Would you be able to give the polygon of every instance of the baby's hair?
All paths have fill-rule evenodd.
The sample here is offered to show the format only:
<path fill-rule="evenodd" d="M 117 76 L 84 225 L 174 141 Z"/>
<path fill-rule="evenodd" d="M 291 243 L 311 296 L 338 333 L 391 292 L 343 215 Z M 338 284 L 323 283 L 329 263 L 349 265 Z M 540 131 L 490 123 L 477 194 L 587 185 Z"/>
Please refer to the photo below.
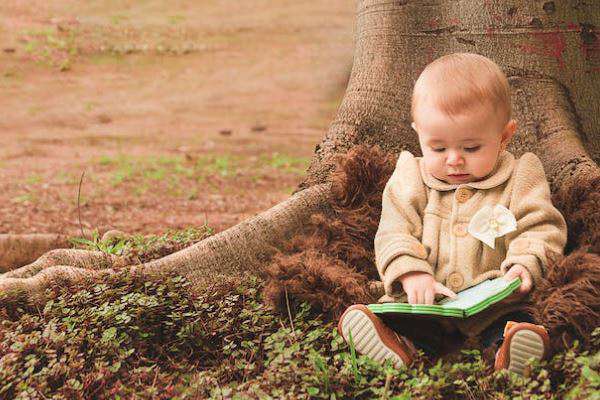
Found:
<path fill-rule="evenodd" d="M 472 53 L 454 53 L 440 57 L 426 66 L 416 81 L 413 91 L 411 106 L 411 117 L 414 122 L 417 107 L 426 100 L 438 108 L 449 117 L 457 116 L 474 107 L 483 106 L 491 107 L 507 123 L 511 117 L 510 88 L 507 78 L 496 63 L 484 56 Z"/>

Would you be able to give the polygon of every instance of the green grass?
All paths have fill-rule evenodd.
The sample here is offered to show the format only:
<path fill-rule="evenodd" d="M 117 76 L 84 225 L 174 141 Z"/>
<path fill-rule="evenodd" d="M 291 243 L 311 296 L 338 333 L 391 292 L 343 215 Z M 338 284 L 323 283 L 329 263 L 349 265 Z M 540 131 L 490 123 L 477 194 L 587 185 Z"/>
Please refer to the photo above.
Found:
<path fill-rule="evenodd" d="M 34 193 L 24 193 L 26 194 L 19 195 L 10 199 L 15 203 L 33 203 L 36 201 L 36 197 Z"/>
<path fill-rule="evenodd" d="M 125 158 L 122 156 L 116 158 L 107 155 L 103 155 L 99 157 L 98 162 L 101 165 L 116 165 L 118 164 L 120 159 Z"/>
<path fill-rule="evenodd" d="M 91 64 L 98 65 L 118 65 L 123 63 L 125 59 L 125 55 L 107 52 L 98 52 L 88 56 L 88 60 Z"/>
<path fill-rule="evenodd" d="M 98 104 L 92 101 L 86 101 L 84 104 L 84 108 L 86 112 L 90 112 L 94 110 L 94 109 Z"/>
<path fill-rule="evenodd" d="M 167 18 L 167 25 L 159 32 L 149 36 L 146 31 L 130 24 L 130 20 L 128 16 L 118 14 L 109 17 L 105 25 L 87 25 L 82 29 L 75 25 L 61 25 L 60 30 L 55 26 L 40 28 L 25 28 L 18 33 L 22 51 L 27 55 L 29 59 L 41 65 L 49 66 L 60 71 L 67 71 L 71 69 L 74 63 L 84 58 L 88 58 L 93 64 L 122 63 L 126 56 L 142 53 L 151 53 L 161 55 L 182 55 L 205 49 L 207 45 L 203 43 L 198 44 L 198 39 L 189 39 L 189 32 L 179 32 L 174 35 L 172 27 L 183 22 L 186 17 L 178 15 L 172 15 Z M 141 59 L 136 59 L 135 64 L 139 67 Z"/>
<path fill-rule="evenodd" d="M 42 177 L 39 175 L 35 174 L 31 174 L 25 179 L 25 183 L 29 185 L 34 185 L 42 182 Z"/>
<path fill-rule="evenodd" d="M 0 76 L 0 88 L 6 89 L 13 88 L 17 88 L 21 84 L 23 79 L 21 74 L 11 69 L 3 72 Z"/>
<path fill-rule="evenodd" d="M 33 106 L 28 107 L 27 112 L 30 116 L 35 116 L 39 114 L 40 114 L 40 112 L 44 111 L 44 108 L 40 107 L 42 106 L 35 105 Z"/>
<path fill-rule="evenodd" d="M 110 22 L 114 25 L 119 25 L 125 21 L 129 21 L 129 17 L 125 15 L 117 14 L 110 16 Z"/>
<path fill-rule="evenodd" d="M 222 155 L 203 155 L 198 157 L 193 167 L 194 175 L 201 180 L 211 175 L 217 175 L 223 178 L 234 177 L 237 175 L 240 164 L 244 159 L 241 157 L 228 154 L 224 154 Z"/>
<path fill-rule="evenodd" d="M 300 174 L 304 173 L 308 166 L 311 158 L 305 157 L 297 157 L 285 154 L 274 152 L 267 156 L 261 156 L 259 160 L 262 163 L 273 168 L 296 174 Z"/>
<path fill-rule="evenodd" d="M 255 182 L 276 172 L 293 175 L 302 175 L 309 164 L 309 159 L 305 157 L 297 157 L 280 153 L 274 153 L 258 157 L 223 154 L 202 155 L 192 160 L 188 160 L 181 156 L 151 156 L 133 157 L 122 155 L 111 156 L 103 155 L 97 158 L 96 163 L 109 171 L 109 184 L 114 187 L 129 183 L 134 184 L 134 193 L 141 195 L 145 194 L 148 188 L 153 186 L 158 182 L 165 182 L 168 186 L 168 192 L 194 199 L 198 192 L 183 190 L 182 179 L 189 179 L 206 184 L 209 177 L 216 177 L 221 180 L 226 180 L 244 176 Z"/>
<path fill-rule="evenodd" d="M 185 21 L 187 16 L 178 14 L 179 15 L 174 15 L 168 16 L 168 23 L 171 25 L 176 25 L 181 23 Z"/>
<path fill-rule="evenodd" d="M 110 179 L 111 186 L 117 186 L 125 182 L 135 180 L 141 180 L 146 186 L 154 181 L 161 181 L 173 178 L 177 176 L 183 176 L 190 177 L 194 175 L 194 171 L 191 167 L 184 165 L 184 158 L 179 156 L 171 157 L 164 156 L 132 157 L 123 155 L 111 156 L 104 155 L 98 158 L 97 163 L 102 166 L 111 167 L 112 171 Z"/>
<path fill-rule="evenodd" d="M 23 50 L 36 62 L 57 68 L 62 71 L 69 70 L 73 61 L 78 55 L 78 48 L 77 41 L 78 33 L 76 29 L 64 27 L 60 30 L 54 27 L 50 27 L 31 29 L 25 29 L 20 32 L 20 36 L 24 42 Z"/>
<path fill-rule="evenodd" d="M 11 80 L 20 81 L 23 79 L 23 73 L 15 67 L 11 67 L 2 72 L 2 78 L 7 80 Z"/>
<path fill-rule="evenodd" d="M 58 183 L 70 185 L 78 185 L 81 175 L 74 172 L 70 170 L 66 171 L 58 171 L 54 178 Z"/>
<path fill-rule="evenodd" d="M 236 162 L 229 154 L 224 156 L 219 156 L 212 158 L 211 162 L 208 166 L 208 171 L 213 171 L 217 173 L 222 177 L 233 176 L 237 173 L 236 166 Z"/>

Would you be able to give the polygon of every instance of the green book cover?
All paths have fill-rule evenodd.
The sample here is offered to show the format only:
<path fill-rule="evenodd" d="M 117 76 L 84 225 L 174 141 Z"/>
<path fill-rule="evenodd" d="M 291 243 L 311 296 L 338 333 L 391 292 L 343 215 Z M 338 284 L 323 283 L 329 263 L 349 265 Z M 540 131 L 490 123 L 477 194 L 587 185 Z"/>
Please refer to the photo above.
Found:
<path fill-rule="evenodd" d="M 369 304 L 368 307 L 372 312 L 381 314 L 386 313 L 399 313 L 429 315 L 435 315 L 462 318 L 466 318 L 479 312 L 487 308 L 491 305 L 506 298 L 520 286 L 522 280 L 518 277 L 511 281 L 507 281 L 502 277 L 497 278 L 484 281 L 479 284 L 457 293 L 457 297 L 453 299 L 448 297 L 433 305 L 401 303 L 385 303 Z"/>

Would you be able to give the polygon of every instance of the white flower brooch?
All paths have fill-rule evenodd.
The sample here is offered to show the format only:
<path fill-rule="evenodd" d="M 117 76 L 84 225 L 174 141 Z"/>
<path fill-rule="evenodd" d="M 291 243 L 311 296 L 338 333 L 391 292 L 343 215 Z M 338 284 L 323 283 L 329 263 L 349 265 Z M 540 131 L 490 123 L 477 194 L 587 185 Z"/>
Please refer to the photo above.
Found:
<path fill-rule="evenodd" d="M 467 229 L 470 234 L 484 243 L 493 249 L 495 248 L 495 239 L 504 235 L 517 229 L 517 224 L 514 215 L 504 206 L 498 204 L 493 207 L 488 205 L 481 208 L 471 219 Z"/>

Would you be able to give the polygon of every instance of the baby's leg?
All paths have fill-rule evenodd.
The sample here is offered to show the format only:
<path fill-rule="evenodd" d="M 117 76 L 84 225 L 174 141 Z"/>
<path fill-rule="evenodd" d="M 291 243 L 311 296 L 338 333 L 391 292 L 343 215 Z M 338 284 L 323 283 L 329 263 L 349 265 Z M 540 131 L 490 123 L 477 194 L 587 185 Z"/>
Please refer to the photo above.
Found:
<path fill-rule="evenodd" d="M 396 332 L 410 340 L 415 346 L 423 351 L 427 357 L 434 359 L 444 355 L 453 346 L 457 340 L 462 342 L 462 337 L 458 339 L 459 334 L 450 332 L 447 327 L 436 318 L 404 314 L 385 314 L 380 318 Z"/>

